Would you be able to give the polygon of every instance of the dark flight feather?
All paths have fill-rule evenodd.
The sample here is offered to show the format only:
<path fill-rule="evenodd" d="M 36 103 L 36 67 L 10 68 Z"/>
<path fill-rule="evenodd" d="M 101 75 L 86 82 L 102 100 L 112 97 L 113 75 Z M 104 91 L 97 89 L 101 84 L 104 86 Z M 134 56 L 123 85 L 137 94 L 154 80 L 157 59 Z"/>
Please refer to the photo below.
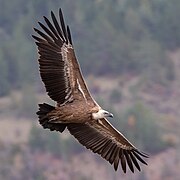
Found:
<path fill-rule="evenodd" d="M 119 161 L 121 162 L 122 169 L 125 174 L 127 170 L 127 165 L 132 172 L 134 172 L 134 170 L 133 163 L 137 169 L 140 170 L 139 164 L 138 164 L 137 160 L 144 164 L 148 164 L 140 157 L 141 154 L 144 155 L 143 153 L 139 153 L 132 145 L 128 144 L 127 143 L 127 147 L 130 145 L 131 148 L 127 149 L 126 148 L 126 147 L 122 148 L 118 141 L 111 139 L 114 135 L 113 130 L 108 128 L 108 129 L 105 128 L 100 124 L 93 123 L 89 124 L 90 123 L 83 124 L 79 124 L 73 123 L 75 124 L 69 124 L 67 127 L 70 133 L 83 145 L 88 149 L 92 150 L 94 153 L 98 153 L 99 154 L 111 164 L 114 164 L 114 169 L 116 170 L 118 169 Z M 111 136 L 106 133 L 107 131 L 111 133 Z"/>

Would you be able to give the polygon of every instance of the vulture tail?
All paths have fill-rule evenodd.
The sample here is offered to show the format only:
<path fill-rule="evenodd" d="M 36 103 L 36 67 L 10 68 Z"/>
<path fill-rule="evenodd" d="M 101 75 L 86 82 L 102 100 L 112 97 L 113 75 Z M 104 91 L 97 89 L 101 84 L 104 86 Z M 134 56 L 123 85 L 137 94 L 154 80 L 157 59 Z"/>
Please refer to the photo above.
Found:
<path fill-rule="evenodd" d="M 46 129 L 47 128 L 51 130 L 52 131 L 56 130 L 57 131 L 63 132 L 65 129 L 67 125 L 64 123 L 65 124 L 61 123 L 53 123 L 48 120 L 50 120 L 48 114 L 50 112 L 53 110 L 55 110 L 55 107 L 52 106 L 48 104 L 44 103 L 43 104 L 39 104 L 39 110 L 36 114 L 38 115 L 39 121 L 39 122 L 43 127 L 44 128 Z"/>

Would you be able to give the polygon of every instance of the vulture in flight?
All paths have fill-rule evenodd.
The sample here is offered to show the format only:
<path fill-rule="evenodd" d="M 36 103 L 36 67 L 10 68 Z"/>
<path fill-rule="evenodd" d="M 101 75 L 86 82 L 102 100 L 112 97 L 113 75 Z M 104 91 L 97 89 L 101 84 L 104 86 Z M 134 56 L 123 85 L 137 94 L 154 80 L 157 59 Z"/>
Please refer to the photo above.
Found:
<path fill-rule="evenodd" d="M 81 72 L 80 67 L 76 58 L 69 26 L 66 27 L 61 9 L 59 9 L 59 19 L 57 19 L 51 10 L 51 22 L 48 18 L 44 17 L 45 25 L 40 22 L 38 22 L 42 30 L 35 28 L 34 29 L 38 36 L 32 35 L 38 48 L 39 58 L 38 60 L 39 64 L 40 75 L 48 94 L 51 99 L 57 102 L 56 107 L 50 105 L 45 103 L 39 105 L 39 110 L 37 113 L 39 119 L 39 123 L 45 128 L 55 131 L 63 132 L 67 128 L 71 135 L 73 135 L 81 144 L 95 153 L 99 154 L 103 158 L 113 165 L 116 171 L 120 162 L 124 174 L 126 171 L 128 166 L 133 173 L 135 168 L 141 170 L 139 163 L 140 162 L 147 165 L 144 158 L 148 158 L 148 155 L 140 151 L 133 145 L 117 130 L 108 122 L 107 117 L 113 117 L 113 115 L 107 111 L 102 109 L 96 102 L 91 95 L 88 89 Z"/>

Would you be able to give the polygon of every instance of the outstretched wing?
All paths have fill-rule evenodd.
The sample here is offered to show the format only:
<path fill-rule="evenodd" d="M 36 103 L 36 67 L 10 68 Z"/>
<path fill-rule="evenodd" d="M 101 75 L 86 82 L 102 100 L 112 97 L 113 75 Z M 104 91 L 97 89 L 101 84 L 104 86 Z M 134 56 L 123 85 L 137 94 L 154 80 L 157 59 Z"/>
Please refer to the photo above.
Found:
<path fill-rule="evenodd" d="M 34 29 L 39 35 L 41 37 L 31 36 L 36 40 L 36 44 L 38 47 L 39 56 L 39 60 L 40 74 L 43 82 L 44 82 L 46 90 L 51 99 L 52 99 L 60 104 L 64 104 L 73 100 L 73 92 L 78 89 L 83 98 L 87 99 L 91 98 L 90 94 L 83 79 L 73 48 L 70 30 L 68 26 L 66 27 L 64 22 L 63 15 L 60 8 L 59 13 L 60 24 L 59 24 L 53 12 L 51 12 L 52 23 L 45 16 L 44 18 L 46 26 L 39 22 L 39 24 L 43 30 L 43 32 L 35 28 Z"/>
<path fill-rule="evenodd" d="M 145 154 L 141 152 L 136 148 L 119 132 L 105 119 L 99 119 L 101 120 L 90 122 L 88 122 L 84 124 L 69 124 L 67 127 L 71 134 L 83 145 L 88 149 L 92 150 L 94 153 L 98 153 L 99 154 L 110 163 L 114 165 L 114 169 L 117 170 L 119 162 L 121 162 L 122 169 L 126 174 L 126 165 L 128 165 L 131 171 L 134 172 L 134 167 L 136 167 L 139 171 L 141 170 L 138 161 L 139 161 L 147 165 L 147 163 L 143 160 L 142 156 L 146 158 L 149 157 Z"/>

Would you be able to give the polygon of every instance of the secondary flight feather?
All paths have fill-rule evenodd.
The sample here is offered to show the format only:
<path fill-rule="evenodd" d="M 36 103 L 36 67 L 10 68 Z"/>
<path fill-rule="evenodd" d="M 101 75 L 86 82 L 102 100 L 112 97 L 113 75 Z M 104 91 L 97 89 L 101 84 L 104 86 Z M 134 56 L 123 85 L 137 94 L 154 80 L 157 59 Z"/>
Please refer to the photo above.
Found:
<path fill-rule="evenodd" d="M 69 26 L 66 27 L 61 9 L 59 11 L 59 19 L 56 18 L 53 12 L 51 12 L 51 21 L 44 16 L 45 24 L 38 22 L 42 30 L 35 28 L 34 29 L 38 36 L 32 35 L 38 48 L 39 58 L 39 65 L 40 75 L 48 94 L 51 99 L 57 102 L 56 107 L 54 107 L 45 103 L 39 105 L 39 110 L 37 113 L 40 123 L 44 128 L 48 128 L 52 131 L 56 130 L 62 133 L 67 128 L 72 135 L 84 146 L 108 161 L 109 163 L 113 165 L 116 171 L 120 162 L 124 174 L 126 171 L 128 166 L 133 173 L 135 168 L 141 170 L 139 163 L 147 164 L 144 159 L 148 157 L 145 153 L 141 152 L 133 145 L 117 130 L 109 123 L 106 117 L 114 117 L 111 113 L 101 108 L 92 97 L 88 89 L 81 72 L 80 67 L 76 58 L 73 45 Z"/>

